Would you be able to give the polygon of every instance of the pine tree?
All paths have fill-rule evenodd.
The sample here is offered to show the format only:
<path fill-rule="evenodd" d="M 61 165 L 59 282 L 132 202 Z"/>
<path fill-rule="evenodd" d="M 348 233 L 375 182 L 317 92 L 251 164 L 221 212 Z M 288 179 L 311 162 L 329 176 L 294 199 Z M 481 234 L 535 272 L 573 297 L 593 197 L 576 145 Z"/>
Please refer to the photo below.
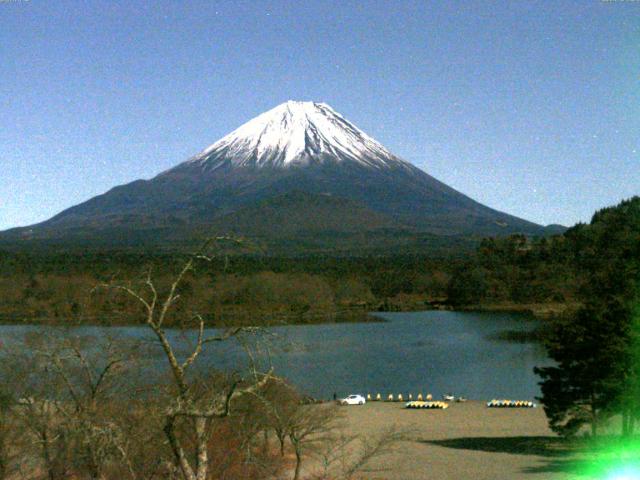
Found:
<path fill-rule="evenodd" d="M 636 197 L 614 207 L 602 210 L 595 214 L 590 225 L 572 229 L 565 236 L 573 246 L 573 258 L 584 279 L 581 291 L 583 306 L 577 313 L 554 323 L 545 341 L 547 352 L 556 365 L 534 370 L 541 378 L 542 402 L 552 430 L 565 435 L 575 434 L 584 424 L 590 424 L 593 436 L 597 433 L 597 426 L 600 421 L 615 414 L 621 414 L 623 435 L 632 433 L 635 421 L 640 414 L 640 198 Z"/>

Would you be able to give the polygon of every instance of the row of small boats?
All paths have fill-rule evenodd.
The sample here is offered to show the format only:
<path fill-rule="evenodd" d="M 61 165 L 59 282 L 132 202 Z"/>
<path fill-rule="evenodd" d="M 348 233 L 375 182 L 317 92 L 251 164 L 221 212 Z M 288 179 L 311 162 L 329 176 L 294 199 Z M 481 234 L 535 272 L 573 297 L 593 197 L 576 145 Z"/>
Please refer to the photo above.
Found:
<path fill-rule="evenodd" d="M 427 394 L 424 398 L 421 393 L 414 399 L 411 393 L 405 398 L 401 393 L 396 396 L 390 394 L 383 400 L 383 396 L 379 393 L 374 396 L 367 394 L 366 398 L 367 402 L 375 401 L 398 402 L 404 402 L 408 400 L 405 404 L 406 408 L 421 408 L 432 409 L 430 408 L 441 409 L 448 408 L 449 404 L 446 402 L 465 402 L 468 400 L 463 397 L 458 397 L 448 394 L 443 396 L 443 401 L 433 401 L 432 394 Z M 537 406 L 534 402 L 525 400 L 493 399 L 487 403 L 487 407 L 492 408 L 534 408 Z"/>
<path fill-rule="evenodd" d="M 417 401 L 433 401 L 433 397 L 430 393 L 423 397 L 422 393 L 419 393 L 414 399 L 413 395 L 409 393 L 406 398 L 401 394 L 394 396 L 393 394 L 389 394 L 384 400 L 384 401 L 388 402 L 392 402 Z M 463 402 L 467 399 L 463 397 L 456 397 L 452 395 L 448 394 L 443 396 L 443 401 L 450 401 Z M 374 396 L 367 394 L 366 398 L 367 402 L 376 401 L 383 401 L 383 399 L 380 393 L 379 393 Z"/>
<path fill-rule="evenodd" d="M 414 409 L 445 409 L 449 407 L 449 403 L 442 401 L 410 401 L 405 404 L 405 408 Z"/>
<path fill-rule="evenodd" d="M 534 408 L 537 406 L 534 402 L 523 400 L 493 399 L 487 403 L 487 407 L 492 408 Z"/>
<path fill-rule="evenodd" d="M 535 408 L 536 404 L 530 401 L 520 400 L 498 400 L 494 399 L 487 403 L 487 407 L 492 408 Z M 445 401 L 410 401 L 405 404 L 405 408 L 412 409 L 445 409 L 449 407 L 449 403 Z"/>

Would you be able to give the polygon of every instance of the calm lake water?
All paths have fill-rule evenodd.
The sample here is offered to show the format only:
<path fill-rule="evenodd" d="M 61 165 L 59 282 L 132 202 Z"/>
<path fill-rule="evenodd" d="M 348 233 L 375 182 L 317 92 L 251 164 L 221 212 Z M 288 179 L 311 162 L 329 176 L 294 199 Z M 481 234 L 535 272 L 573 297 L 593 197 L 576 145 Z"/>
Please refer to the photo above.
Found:
<path fill-rule="evenodd" d="M 323 325 L 287 328 L 288 337 L 301 348 L 276 358 L 273 364 L 296 384 L 312 394 L 327 398 L 335 391 L 340 395 L 352 393 L 413 394 L 429 392 L 438 397 L 448 392 L 474 399 L 488 399 L 499 397 L 531 399 L 539 394 L 538 380 L 532 367 L 549 364 L 543 348 L 535 343 L 516 343 L 499 340 L 500 334 L 506 332 L 523 332 L 535 329 L 540 324 L 523 315 L 429 311 L 406 313 L 381 313 L 376 315 L 388 321 L 381 323 Z"/>
<path fill-rule="evenodd" d="M 262 362 L 272 364 L 277 374 L 284 376 L 306 393 L 319 398 L 330 398 L 335 391 L 339 396 L 355 393 L 407 394 L 432 393 L 436 398 L 448 392 L 474 399 L 489 399 L 499 397 L 532 399 L 540 393 L 533 367 L 550 364 L 541 345 L 533 343 L 515 343 L 499 339 L 503 332 L 525 332 L 535 329 L 539 324 L 529 317 L 517 314 L 430 311 L 405 313 L 375 313 L 383 322 L 285 326 L 270 329 L 269 354 L 258 355 Z M 231 368 L 246 359 L 246 353 L 235 343 L 226 342 L 222 344 L 209 344 L 199 361 L 200 367 Z M 152 341 L 153 337 L 142 327 L 107 328 L 82 327 L 60 330 L 67 335 L 111 336 Z M 43 327 L 25 326 L 0 326 L 0 337 L 8 341 L 27 332 L 38 332 Z M 152 349 L 147 359 L 152 369 L 161 370 L 165 365 L 160 351 Z M 187 346 L 194 338 L 193 332 L 186 334 L 175 330 L 171 335 L 184 346 L 183 354 L 187 352 Z"/>

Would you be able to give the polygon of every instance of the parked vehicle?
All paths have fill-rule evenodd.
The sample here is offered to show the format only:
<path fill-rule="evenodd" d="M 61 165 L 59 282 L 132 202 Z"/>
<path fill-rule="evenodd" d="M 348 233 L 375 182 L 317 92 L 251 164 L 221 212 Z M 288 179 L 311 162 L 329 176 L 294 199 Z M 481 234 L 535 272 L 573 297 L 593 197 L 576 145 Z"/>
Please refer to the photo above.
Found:
<path fill-rule="evenodd" d="M 357 394 L 352 394 L 345 398 L 341 399 L 340 400 L 340 404 L 343 405 L 364 405 L 366 402 L 364 396 Z"/>

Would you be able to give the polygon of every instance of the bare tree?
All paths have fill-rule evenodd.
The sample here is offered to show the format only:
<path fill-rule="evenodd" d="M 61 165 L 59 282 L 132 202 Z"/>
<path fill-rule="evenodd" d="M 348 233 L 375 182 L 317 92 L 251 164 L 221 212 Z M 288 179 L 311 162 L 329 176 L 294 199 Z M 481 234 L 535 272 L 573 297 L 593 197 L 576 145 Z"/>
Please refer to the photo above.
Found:
<path fill-rule="evenodd" d="M 49 480 L 61 480 L 68 477 L 70 473 L 70 463 L 72 449 L 68 441 L 67 430 L 63 427 L 59 418 L 56 414 L 56 408 L 53 402 L 46 400 L 42 401 L 28 398 L 21 401 L 20 423 L 30 434 L 32 441 L 25 444 L 24 454 L 29 456 L 32 452 L 38 452 L 42 460 L 42 464 L 45 476 Z M 29 450 L 30 446 L 37 447 Z"/>
<path fill-rule="evenodd" d="M 276 382 L 269 382 L 259 394 L 259 404 L 263 410 L 264 420 L 268 429 L 273 431 L 279 443 L 279 450 L 282 458 L 285 454 L 285 444 L 290 432 L 292 428 L 299 419 L 299 411 L 302 407 L 302 399 L 297 391 L 283 380 Z"/>
<path fill-rule="evenodd" d="M 338 419 L 338 411 L 336 406 L 332 404 L 330 405 L 302 405 L 296 411 L 290 420 L 288 428 L 288 435 L 294 451 L 296 460 L 294 472 L 293 480 L 299 480 L 304 456 L 307 452 L 316 450 L 322 444 L 330 440 L 330 432 L 336 427 L 336 423 Z"/>
<path fill-rule="evenodd" d="M 136 301 L 143 307 L 145 314 L 144 322 L 153 333 L 160 344 L 171 373 L 174 393 L 165 408 L 163 429 L 173 455 L 176 468 L 186 480 L 206 480 L 209 472 L 208 440 L 213 420 L 223 418 L 230 414 L 232 402 L 242 395 L 258 391 L 271 377 L 271 371 L 265 374 L 259 374 L 254 370 L 251 378 L 245 379 L 235 376 L 225 386 L 204 395 L 195 388 L 194 380 L 187 374 L 207 344 L 214 342 L 222 342 L 245 333 L 255 333 L 257 329 L 250 327 L 233 327 L 213 336 L 206 336 L 204 318 L 196 313 L 189 322 L 182 323 L 186 326 L 190 323 L 197 327 L 197 338 L 192 349 L 186 356 L 179 358 L 176 347 L 163 328 L 168 315 L 180 298 L 179 289 L 198 261 L 211 261 L 212 257 L 207 255 L 209 247 L 220 242 L 236 240 L 228 237 L 217 237 L 206 242 L 197 252 L 190 256 L 182 268 L 173 280 L 166 293 L 161 295 L 148 272 L 143 288 L 139 290 L 126 285 L 105 284 L 101 286 L 123 292 Z M 187 451 L 191 442 L 195 445 L 193 458 Z"/>
<path fill-rule="evenodd" d="M 8 389 L 0 388 L 0 480 L 4 480 L 10 478 L 16 467 L 14 461 L 16 456 L 15 451 L 16 429 L 14 423 L 12 412 L 14 405 L 14 399 Z"/>
<path fill-rule="evenodd" d="M 275 478 L 280 478 L 285 466 L 285 461 L 275 449 L 270 448 L 268 435 L 269 429 L 267 412 L 262 404 L 256 397 L 247 395 L 243 397 L 234 403 L 233 414 L 223 420 L 216 422 L 210 440 L 210 452 L 212 463 L 210 470 L 211 478 L 231 480 L 235 479 L 258 478 L 262 479 Z"/>
<path fill-rule="evenodd" d="M 37 357 L 25 352 L 29 349 L 24 344 L 18 346 L 10 352 L 4 352 L 2 377 L 7 382 L 11 382 L 10 387 L 14 392 L 16 403 L 12 412 L 21 435 L 17 443 L 25 462 L 29 461 L 33 466 L 29 469 L 41 472 L 43 477 L 52 480 L 67 478 L 71 472 L 70 465 L 72 447 L 70 446 L 67 426 L 62 416 L 58 414 L 58 400 L 63 390 L 58 382 L 53 381 L 55 376 Z"/>
<path fill-rule="evenodd" d="M 293 449 L 296 461 L 293 476 L 294 480 L 302 479 L 302 466 L 305 459 L 314 458 L 318 460 L 320 471 L 304 476 L 315 480 L 343 479 L 350 480 L 359 472 L 371 470 L 375 460 L 390 453 L 397 443 L 408 438 L 409 431 L 391 427 L 374 436 L 366 437 L 355 435 L 346 435 L 342 430 L 342 416 L 339 408 L 332 404 L 304 404 L 300 395 L 284 381 L 271 382 L 254 395 L 259 401 L 266 424 L 274 433 L 279 442 L 280 452 L 284 456 L 285 440 L 289 440 Z"/>
<path fill-rule="evenodd" d="M 375 460 L 391 453 L 399 442 L 407 440 L 410 432 L 392 426 L 375 436 L 365 437 L 358 435 L 333 434 L 330 440 L 323 444 L 324 448 L 317 451 L 321 466 L 320 472 L 312 476 L 312 480 L 326 480 L 333 479 L 350 480 L 362 471 L 383 471 L 385 468 L 373 468 Z"/>
<path fill-rule="evenodd" d="M 125 380 L 124 370 L 131 359 L 131 352 L 124 349 L 122 340 L 88 337 L 80 337 L 63 334 L 59 336 L 37 334 L 25 339 L 24 343 L 16 346 L 17 350 L 6 358 L 6 368 L 11 368 L 11 373 L 3 372 L 2 377 L 14 379 L 13 389 L 20 398 L 12 412 L 26 434 L 22 440 L 24 454 L 33 456 L 38 452 L 48 479 L 67 478 L 73 474 L 81 474 L 93 479 L 102 478 L 104 470 L 114 464 L 128 464 L 127 441 L 118 419 L 122 411 Z M 134 478 L 133 472 L 127 468 L 121 476 Z"/>

